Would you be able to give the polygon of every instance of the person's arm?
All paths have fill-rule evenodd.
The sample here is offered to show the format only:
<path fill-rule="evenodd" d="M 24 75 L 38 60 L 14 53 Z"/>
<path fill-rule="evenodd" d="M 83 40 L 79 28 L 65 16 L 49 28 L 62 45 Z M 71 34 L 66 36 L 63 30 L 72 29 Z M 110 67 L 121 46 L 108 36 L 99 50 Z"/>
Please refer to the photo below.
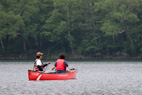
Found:
<path fill-rule="evenodd" d="M 37 65 L 37 66 L 40 71 L 44 71 L 41 66 Z"/>
<path fill-rule="evenodd" d="M 68 66 L 68 65 L 66 61 L 64 61 L 64 64 L 67 68 Z"/>
<path fill-rule="evenodd" d="M 56 61 L 54 65 L 51 69 L 51 71 L 55 69 L 56 67 L 57 62 Z"/>
<path fill-rule="evenodd" d="M 49 65 L 47 64 L 51 64 L 51 62 L 47 62 L 46 64 Z"/>
<path fill-rule="evenodd" d="M 44 73 L 46 73 L 50 72 L 56 68 L 56 62 L 53 67 L 49 70 Z"/>
<path fill-rule="evenodd" d="M 65 60 L 64 63 L 64 71 L 66 71 L 66 69 L 68 66 L 67 62 Z"/>
<path fill-rule="evenodd" d="M 51 69 L 51 71 L 55 69 L 57 67 L 53 66 Z"/>
<path fill-rule="evenodd" d="M 54 66 L 49 70 L 44 73 L 48 73 L 55 69 L 55 66 Z"/>

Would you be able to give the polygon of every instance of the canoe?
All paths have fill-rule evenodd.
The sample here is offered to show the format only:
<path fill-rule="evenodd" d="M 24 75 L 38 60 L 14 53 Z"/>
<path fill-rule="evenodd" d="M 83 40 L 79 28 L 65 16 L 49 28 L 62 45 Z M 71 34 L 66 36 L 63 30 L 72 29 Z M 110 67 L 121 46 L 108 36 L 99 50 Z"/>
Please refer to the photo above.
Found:
<path fill-rule="evenodd" d="M 77 76 L 76 75 L 77 70 L 75 69 L 72 69 L 68 70 L 64 73 L 48 72 L 50 73 L 39 72 L 31 70 L 28 70 L 28 74 L 29 80 L 64 80 L 73 79 Z"/>

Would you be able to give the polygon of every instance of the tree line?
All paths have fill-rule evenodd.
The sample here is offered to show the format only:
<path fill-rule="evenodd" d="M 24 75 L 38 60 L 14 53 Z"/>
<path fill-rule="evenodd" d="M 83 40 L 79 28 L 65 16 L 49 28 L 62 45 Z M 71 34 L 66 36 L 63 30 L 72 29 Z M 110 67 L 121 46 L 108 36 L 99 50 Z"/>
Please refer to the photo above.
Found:
<path fill-rule="evenodd" d="M 142 41 L 141 43 L 142 35 L 142 0 L 0 0 L 0 56 L 16 56 L 29 55 L 33 56 L 36 51 L 40 51 L 44 52 L 48 56 L 55 55 L 60 52 L 64 52 L 68 55 L 75 56 L 87 56 L 91 57 L 112 56 L 141 56 L 142 52 Z"/>

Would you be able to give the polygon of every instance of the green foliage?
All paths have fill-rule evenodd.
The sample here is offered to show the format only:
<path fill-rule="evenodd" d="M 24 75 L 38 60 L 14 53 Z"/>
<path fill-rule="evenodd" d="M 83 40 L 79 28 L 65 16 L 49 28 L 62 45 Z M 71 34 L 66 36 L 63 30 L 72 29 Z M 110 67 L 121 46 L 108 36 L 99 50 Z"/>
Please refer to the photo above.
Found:
<path fill-rule="evenodd" d="M 16 15 L 11 11 L 7 13 L 3 12 L 1 12 L 0 17 L 1 18 L 0 21 L 1 22 L 0 25 L 0 30 L 1 28 L 0 33 L 0 39 L 5 39 L 7 35 L 8 37 L 9 35 L 9 39 L 11 39 L 17 37 L 17 33 L 20 29 L 20 28 L 24 26 L 22 25 L 24 25 L 22 20 L 20 16 L 18 15 Z"/>
<path fill-rule="evenodd" d="M 142 0 L 1 0 L 0 3 L 0 51 L 2 51 L 2 55 L 7 54 L 11 55 L 15 52 L 15 55 L 34 53 L 37 51 L 41 51 L 46 53 L 50 55 L 61 52 L 65 52 L 69 55 L 79 55 L 95 57 L 102 56 L 115 56 L 119 55 L 124 56 L 137 56 L 141 55 L 142 51 L 142 41 L 141 43 L 142 35 L 142 10 L 141 12 L 142 6 Z"/>

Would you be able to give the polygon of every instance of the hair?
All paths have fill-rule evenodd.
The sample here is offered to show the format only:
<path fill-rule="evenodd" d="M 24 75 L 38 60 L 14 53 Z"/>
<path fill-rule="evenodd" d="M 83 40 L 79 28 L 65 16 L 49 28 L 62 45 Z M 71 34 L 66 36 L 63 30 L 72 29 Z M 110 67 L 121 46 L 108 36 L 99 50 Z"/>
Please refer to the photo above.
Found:
<path fill-rule="evenodd" d="M 65 59 L 65 54 L 64 53 L 60 53 L 59 57 L 60 55 L 60 59 Z"/>
<path fill-rule="evenodd" d="M 36 58 L 40 58 L 40 56 L 36 56 Z"/>

